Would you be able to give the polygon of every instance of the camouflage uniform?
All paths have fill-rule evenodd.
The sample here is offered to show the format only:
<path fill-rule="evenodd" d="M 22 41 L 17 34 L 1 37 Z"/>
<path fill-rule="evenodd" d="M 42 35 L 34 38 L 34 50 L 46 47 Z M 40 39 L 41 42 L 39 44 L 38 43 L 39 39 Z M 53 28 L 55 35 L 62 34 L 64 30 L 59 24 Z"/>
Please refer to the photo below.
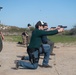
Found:
<path fill-rule="evenodd" d="M 22 36 L 22 44 L 27 46 L 28 44 L 28 36 L 25 31 L 24 33 L 23 31 Z"/>

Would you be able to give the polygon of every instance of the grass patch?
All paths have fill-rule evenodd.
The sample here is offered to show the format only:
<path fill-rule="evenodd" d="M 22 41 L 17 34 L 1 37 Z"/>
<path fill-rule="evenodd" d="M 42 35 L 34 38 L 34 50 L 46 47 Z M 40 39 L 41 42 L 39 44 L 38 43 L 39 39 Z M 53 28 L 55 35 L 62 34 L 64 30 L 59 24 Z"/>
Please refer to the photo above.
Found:
<path fill-rule="evenodd" d="M 56 43 L 60 42 L 63 43 L 71 43 L 76 42 L 76 36 L 71 36 L 59 35 L 54 35 L 52 36 L 48 36 L 48 38 Z"/>
<path fill-rule="evenodd" d="M 22 42 L 22 38 L 19 34 L 19 36 L 13 35 L 9 35 L 11 36 L 5 36 L 5 41 L 7 41 L 11 42 L 9 41 L 14 42 L 20 42 L 18 41 Z"/>
<path fill-rule="evenodd" d="M 48 36 L 48 38 L 56 43 L 60 43 L 58 42 L 65 43 L 72 43 L 76 42 L 76 36 L 71 36 L 59 35 L 55 35 L 51 36 Z M 12 35 L 14 36 L 10 35 L 12 36 L 5 36 L 5 41 L 17 42 L 21 41 L 19 42 L 22 42 L 22 38 L 19 34 L 19 36 Z"/>

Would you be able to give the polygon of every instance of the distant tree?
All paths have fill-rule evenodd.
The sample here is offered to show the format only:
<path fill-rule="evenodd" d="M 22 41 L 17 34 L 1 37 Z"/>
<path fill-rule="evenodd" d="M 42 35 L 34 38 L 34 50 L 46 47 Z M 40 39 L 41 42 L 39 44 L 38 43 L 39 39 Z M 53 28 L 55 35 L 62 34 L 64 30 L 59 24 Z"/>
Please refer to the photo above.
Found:
<path fill-rule="evenodd" d="M 76 35 L 76 25 L 74 25 L 72 29 L 71 29 L 69 34 L 72 35 Z"/>

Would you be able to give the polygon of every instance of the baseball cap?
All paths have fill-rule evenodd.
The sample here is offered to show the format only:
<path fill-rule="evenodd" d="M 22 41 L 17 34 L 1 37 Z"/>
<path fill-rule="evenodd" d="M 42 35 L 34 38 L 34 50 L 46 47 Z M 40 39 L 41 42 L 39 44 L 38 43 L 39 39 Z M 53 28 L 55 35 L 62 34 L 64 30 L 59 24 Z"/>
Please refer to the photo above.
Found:
<path fill-rule="evenodd" d="M 43 26 L 48 26 L 48 24 L 46 23 L 44 23 Z"/>
<path fill-rule="evenodd" d="M 38 28 L 39 26 L 43 26 L 44 22 L 40 21 L 38 21 L 35 26 L 35 28 Z"/>

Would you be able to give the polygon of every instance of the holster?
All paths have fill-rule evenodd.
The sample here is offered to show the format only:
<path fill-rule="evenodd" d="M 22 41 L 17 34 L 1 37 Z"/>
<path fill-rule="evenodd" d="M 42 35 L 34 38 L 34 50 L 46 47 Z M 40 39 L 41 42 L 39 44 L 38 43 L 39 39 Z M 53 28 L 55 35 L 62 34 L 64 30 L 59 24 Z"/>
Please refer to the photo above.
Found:
<path fill-rule="evenodd" d="M 31 48 L 27 47 L 27 52 L 29 56 L 29 61 L 33 64 L 34 63 L 38 63 L 40 54 L 39 49 L 35 48 L 33 49 L 29 49 Z M 33 53 L 33 52 L 37 51 L 38 49 L 38 58 L 35 57 Z"/>

